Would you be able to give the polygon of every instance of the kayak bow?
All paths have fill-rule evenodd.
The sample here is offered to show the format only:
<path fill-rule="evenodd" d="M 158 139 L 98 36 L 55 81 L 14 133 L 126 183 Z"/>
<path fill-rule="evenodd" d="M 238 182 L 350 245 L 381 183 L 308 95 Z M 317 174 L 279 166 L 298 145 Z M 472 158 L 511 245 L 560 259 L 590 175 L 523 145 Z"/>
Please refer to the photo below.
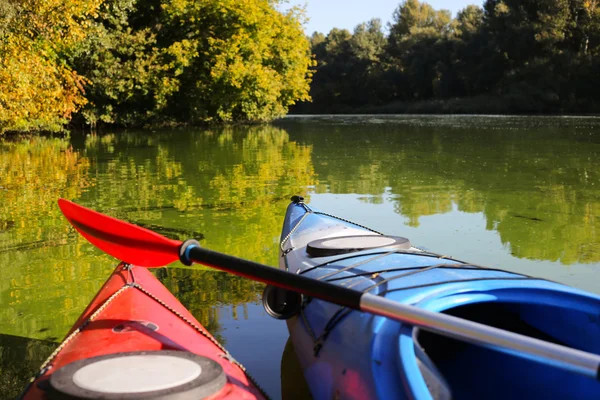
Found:
<path fill-rule="evenodd" d="M 388 236 L 338 217 L 312 209 L 297 196 L 288 207 L 282 231 L 280 269 L 302 276 L 356 290 L 369 300 L 361 303 L 361 310 L 368 311 L 376 306 L 378 316 L 356 311 L 314 298 L 304 300 L 300 306 L 289 304 L 295 299 L 285 298 L 283 305 L 267 290 L 264 300 L 267 310 L 276 316 L 286 318 L 291 338 L 313 398 L 382 399 L 495 399 L 518 398 L 571 399 L 597 399 L 600 395 L 600 384 L 594 371 L 600 350 L 600 297 L 558 283 L 498 269 L 486 268 L 415 248 L 407 239 Z M 575 353 L 587 352 L 591 373 L 582 375 L 578 369 L 567 366 L 569 350 Z M 561 345 L 565 358 L 550 350 L 539 352 L 539 340 L 551 345 Z M 502 329 L 494 340 L 478 341 L 487 332 L 485 327 Z M 478 322 L 480 326 L 469 335 L 459 336 L 464 324 Z M 444 317 L 460 317 L 452 320 L 452 332 L 445 331 Z M 433 313 L 439 317 L 431 330 L 426 318 Z M 533 339 L 538 340 L 525 351 L 523 345 Z M 398 318 L 401 307 L 406 305 L 402 317 Z M 515 334 L 514 340 L 503 339 Z M 286 311 L 277 316 L 277 309 Z"/>
<path fill-rule="evenodd" d="M 40 372 L 23 395 L 23 399 L 201 399 L 263 399 L 263 394 L 243 368 L 163 285 L 146 269 L 122 263 L 114 271 L 60 345 L 42 366 Z"/>

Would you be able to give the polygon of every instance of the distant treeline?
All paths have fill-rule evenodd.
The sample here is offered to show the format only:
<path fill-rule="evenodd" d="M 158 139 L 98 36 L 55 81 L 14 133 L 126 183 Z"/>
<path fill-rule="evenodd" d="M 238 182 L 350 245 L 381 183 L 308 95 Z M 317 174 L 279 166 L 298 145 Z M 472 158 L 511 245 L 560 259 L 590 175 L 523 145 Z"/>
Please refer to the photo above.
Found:
<path fill-rule="evenodd" d="M 94 126 L 101 123 L 123 126 L 182 123 L 245 122 L 267 121 L 285 114 L 294 102 L 307 99 L 313 64 L 309 44 L 302 30 L 303 10 L 294 8 L 284 14 L 277 10 L 281 0 L 34 0 L 0 0 L 0 134 L 7 131 L 60 131 L 65 124 Z"/>
<path fill-rule="evenodd" d="M 472 5 L 460 11 L 454 20 L 448 10 L 434 10 L 430 5 L 414 0 L 406 0 L 396 8 L 386 33 L 378 19 L 358 25 L 352 34 L 348 30 L 333 29 L 326 36 L 316 32 L 309 39 L 318 64 L 311 87 L 312 103 L 299 103 L 292 111 L 298 113 L 365 112 L 399 112 L 572 113 L 600 112 L 600 0 L 486 0 L 482 8 Z"/>

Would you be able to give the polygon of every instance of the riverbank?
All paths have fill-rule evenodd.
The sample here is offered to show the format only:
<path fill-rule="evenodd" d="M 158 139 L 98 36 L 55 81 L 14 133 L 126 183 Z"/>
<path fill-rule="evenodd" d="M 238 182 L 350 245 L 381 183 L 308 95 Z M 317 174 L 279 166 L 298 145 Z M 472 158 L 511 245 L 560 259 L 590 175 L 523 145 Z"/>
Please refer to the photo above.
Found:
<path fill-rule="evenodd" d="M 290 115 L 319 114 L 474 114 L 497 115 L 529 115 L 533 114 L 544 115 L 600 115 L 600 105 L 593 103 L 580 104 L 574 101 L 568 104 L 564 102 L 559 102 L 557 98 L 547 94 L 531 94 L 526 96 L 520 95 L 509 95 L 505 96 L 483 95 L 478 96 L 443 99 L 434 99 L 410 102 L 402 101 L 395 101 L 387 104 L 373 105 L 352 106 L 341 104 L 335 104 L 326 106 L 309 103 L 301 103 L 290 111 Z"/>

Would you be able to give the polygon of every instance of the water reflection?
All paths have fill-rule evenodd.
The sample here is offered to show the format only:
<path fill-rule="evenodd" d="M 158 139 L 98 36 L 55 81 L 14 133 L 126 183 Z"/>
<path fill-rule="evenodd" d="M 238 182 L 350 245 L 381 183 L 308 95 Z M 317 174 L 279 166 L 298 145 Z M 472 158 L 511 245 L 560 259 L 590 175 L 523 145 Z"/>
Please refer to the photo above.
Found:
<path fill-rule="evenodd" d="M 173 130 L 161 132 L 120 132 L 64 138 L 30 138 L 0 143 L 0 297 L 0 334 L 54 342 L 63 337 L 114 267 L 116 261 L 93 248 L 68 226 L 55 203 L 62 196 L 102 212 L 137 223 L 176 239 L 198 238 L 207 248 L 277 266 L 278 239 L 285 207 L 293 193 L 317 199 L 340 195 L 353 209 L 343 210 L 344 204 L 335 203 L 326 210 L 348 217 L 359 213 L 367 224 L 403 220 L 412 231 L 429 237 L 453 231 L 452 223 L 473 226 L 482 222 L 481 230 L 498 236 L 503 246 L 481 256 L 492 261 L 504 257 L 555 262 L 563 270 L 589 281 L 595 263 L 600 262 L 600 125 L 593 119 L 434 117 L 360 117 L 287 119 L 275 126 L 238 127 L 208 130 Z M 219 337 L 251 370 L 264 368 L 261 379 L 279 379 L 279 355 L 267 368 L 254 350 L 263 343 L 284 343 L 285 325 L 268 320 L 256 304 L 262 285 L 207 269 L 186 270 L 170 268 L 157 270 L 157 275 L 209 330 Z M 2 365 L 20 358 L 38 367 L 38 355 L 14 349 L 0 354 Z M 463 238 L 466 258 L 482 247 L 479 234 Z M 565 264 L 578 265 L 574 271 L 563 268 Z M 277 398 L 279 382 L 271 393 Z"/>
<path fill-rule="evenodd" d="M 9 335 L 4 335 L 0 334 L 0 397 L 4 399 L 13 399 L 17 398 L 34 374 L 38 372 L 39 367 L 52 352 L 56 346 L 56 343 Z"/>
<path fill-rule="evenodd" d="M 89 176 L 89 160 L 73 149 L 67 140 L 41 137 L 11 142 L 0 142 L 0 249 L 13 248 L 39 248 L 41 243 L 59 245 L 69 228 L 60 221 L 60 213 L 55 203 L 59 195 L 77 198 L 87 188 L 92 185 L 93 178 Z"/>
<path fill-rule="evenodd" d="M 303 372 L 294 347 L 290 339 L 287 340 L 281 358 L 281 398 L 284 400 L 298 400 L 311 399 L 310 391 L 305 379 L 303 377 Z"/>
<path fill-rule="evenodd" d="M 496 230 L 515 257 L 539 260 L 559 261 L 564 264 L 600 262 L 600 220 L 596 216 L 600 214 L 600 125 L 597 119 L 446 117 L 378 117 L 375 123 L 366 117 L 313 118 L 292 118 L 280 122 L 295 140 L 313 144 L 315 171 L 319 178 L 315 193 L 350 193 L 367 195 L 358 197 L 369 203 L 381 203 L 384 193 L 394 204 L 395 211 L 408 218 L 408 226 L 418 227 L 421 217 L 450 212 L 455 204 L 460 211 L 484 213 L 488 230 Z"/>
<path fill-rule="evenodd" d="M 0 334 L 39 339 L 52 343 L 62 338 L 113 269 L 116 261 L 95 249 L 72 230 L 59 212 L 56 199 L 65 197 L 91 208 L 150 228 L 170 237 L 179 239 L 196 238 L 209 248 L 275 265 L 281 214 L 291 194 L 305 192 L 315 179 L 311 161 L 311 146 L 294 143 L 283 129 L 267 126 L 206 131 L 126 132 L 72 138 L 39 138 L 0 143 L 0 262 L 3 266 L 0 277 Z M 162 269 L 157 271 L 158 276 L 204 326 L 225 342 L 229 340 L 221 325 L 226 307 L 231 307 L 234 314 L 257 300 L 263 288 L 252 281 L 201 268 L 194 270 Z M 14 354 L 7 352 L 0 355 L 3 362 L 30 362 L 38 367 L 41 361 L 24 353 Z M 16 386 L 28 379 L 24 371 L 11 371 Z M 6 397 L 2 388 L 0 397 Z"/>
<path fill-rule="evenodd" d="M 204 270 L 192 270 L 176 268 L 162 268 L 157 271 L 156 275 L 161 281 L 175 296 L 196 318 L 201 324 L 211 332 L 223 345 L 227 345 L 225 338 L 220 335 L 221 331 L 220 321 L 224 307 L 233 306 L 232 317 L 237 319 L 237 305 L 246 310 L 247 304 L 259 301 L 263 286 L 251 280 L 241 279 L 229 274 L 217 272 L 208 269 Z M 243 312 L 242 318 L 247 319 L 247 312 Z"/>

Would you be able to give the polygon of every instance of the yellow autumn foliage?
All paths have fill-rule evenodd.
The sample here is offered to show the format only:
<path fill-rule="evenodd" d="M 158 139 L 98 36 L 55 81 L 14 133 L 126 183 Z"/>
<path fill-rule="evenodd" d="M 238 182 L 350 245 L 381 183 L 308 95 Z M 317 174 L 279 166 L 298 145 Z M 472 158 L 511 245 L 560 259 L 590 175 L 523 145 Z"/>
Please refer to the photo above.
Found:
<path fill-rule="evenodd" d="M 0 0 L 0 134 L 9 131 L 20 131 L 41 130 L 58 131 L 69 119 L 72 113 L 85 103 L 83 87 L 84 79 L 63 62 L 61 55 L 84 37 L 89 18 L 93 17 L 102 0 L 28 0 L 24 1 Z"/>

